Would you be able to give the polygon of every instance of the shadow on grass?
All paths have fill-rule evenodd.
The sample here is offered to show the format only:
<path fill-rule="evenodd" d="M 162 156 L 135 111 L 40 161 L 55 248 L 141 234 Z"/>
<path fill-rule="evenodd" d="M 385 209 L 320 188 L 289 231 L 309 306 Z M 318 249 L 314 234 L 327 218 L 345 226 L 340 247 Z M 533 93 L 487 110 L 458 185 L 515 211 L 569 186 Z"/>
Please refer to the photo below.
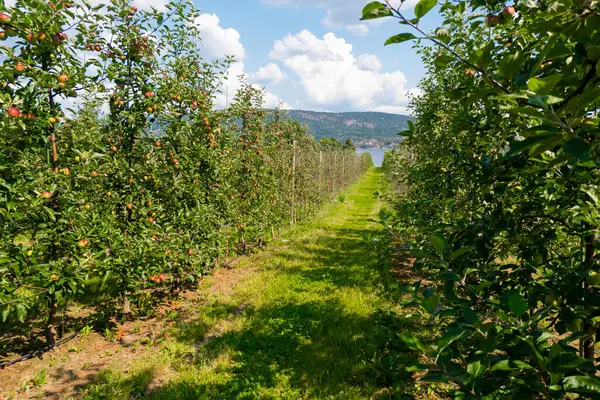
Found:
<path fill-rule="evenodd" d="M 396 333 L 404 329 L 404 324 L 398 317 L 387 311 L 380 310 L 365 318 L 345 313 L 341 303 L 333 302 L 315 302 L 264 307 L 256 310 L 246 310 L 250 322 L 240 331 L 228 332 L 204 344 L 196 358 L 197 364 L 210 363 L 224 353 L 231 354 L 231 363 L 227 371 L 228 378 L 221 382 L 202 382 L 189 377 L 169 384 L 153 392 L 150 399 L 237 399 L 317 397 L 352 398 L 352 395 L 371 396 L 383 388 L 406 387 L 411 377 L 403 370 L 410 358 L 403 343 L 397 339 Z"/>

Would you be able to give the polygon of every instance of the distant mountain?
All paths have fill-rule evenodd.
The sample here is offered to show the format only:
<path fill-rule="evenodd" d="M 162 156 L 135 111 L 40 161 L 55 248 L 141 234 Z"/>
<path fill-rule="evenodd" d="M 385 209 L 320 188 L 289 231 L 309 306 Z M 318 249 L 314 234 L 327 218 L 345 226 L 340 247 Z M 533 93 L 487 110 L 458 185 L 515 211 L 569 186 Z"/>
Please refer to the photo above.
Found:
<path fill-rule="evenodd" d="M 411 119 L 409 116 L 376 112 L 353 112 L 335 113 L 295 110 L 286 111 L 292 119 L 308 127 L 309 131 L 318 139 L 322 137 L 330 137 L 342 141 L 349 138 L 359 147 L 387 147 L 399 141 L 397 133 L 407 129 L 407 121 Z"/>

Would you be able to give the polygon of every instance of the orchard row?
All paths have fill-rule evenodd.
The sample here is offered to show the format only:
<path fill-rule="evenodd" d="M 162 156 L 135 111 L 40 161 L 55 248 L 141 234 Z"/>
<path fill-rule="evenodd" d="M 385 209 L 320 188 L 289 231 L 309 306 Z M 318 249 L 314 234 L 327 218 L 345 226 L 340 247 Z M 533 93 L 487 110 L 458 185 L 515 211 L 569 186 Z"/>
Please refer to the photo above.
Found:
<path fill-rule="evenodd" d="M 83 2 L 23 0 L 0 13 L 1 45 L 0 94 L 0 244 L 0 315 L 3 322 L 26 321 L 29 315 L 46 315 L 45 334 L 48 344 L 55 343 L 57 308 L 79 298 L 94 304 L 121 298 L 125 314 L 130 312 L 130 295 L 143 288 L 169 284 L 174 292 L 235 252 L 244 251 L 248 242 L 261 243 L 280 228 L 310 216 L 327 200 L 369 168 L 370 159 L 356 156 L 353 147 L 330 141 L 316 143 L 303 127 L 290 121 L 278 111 L 263 110 L 262 91 L 244 82 L 225 110 L 214 107 L 222 96 L 220 89 L 232 60 L 204 62 L 200 54 L 202 43 L 194 24 L 197 13 L 191 2 L 170 3 L 166 12 L 140 11 L 123 0 L 92 7 Z"/>
<path fill-rule="evenodd" d="M 442 383 L 448 397 L 467 399 L 517 399 L 598 398 L 600 391 L 597 344 L 600 339 L 600 263 L 598 238 L 600 195 L 599 111 L 600 97 L 600 6 L 598 2 L 544 1 L 521 1 L 511 2 L 469 0 L 445 1 L 440 4 L 443 26 L 429 34 L 416 25 L 436 4 L 436 0 L 420 0 L 414 9 L 417 20 L 406 19 L 402 11 L 376 1 L 366 6 L 364 18 L 396 17 L 410 30 L 390 38 L 389 44 L 425 37 L 432 46 L 417 46 L 429 74 L 421 83 L 422 95 L 411 103 L 415 118 L 401 145 L 386 157 L 384 168 L 396 192 L 394 212 L 384 217 L 390 235 L 388 252 L 414 262 L 414 272 L 423 279 L 407 288 L 411 304 L 419 303 L 423 321 L 429 321 L 429 337 L 417 337 L 408 332 L 400 335 L 406 345 L 417 353 L 410 371 L 424 371 L 423 382 Z"/>

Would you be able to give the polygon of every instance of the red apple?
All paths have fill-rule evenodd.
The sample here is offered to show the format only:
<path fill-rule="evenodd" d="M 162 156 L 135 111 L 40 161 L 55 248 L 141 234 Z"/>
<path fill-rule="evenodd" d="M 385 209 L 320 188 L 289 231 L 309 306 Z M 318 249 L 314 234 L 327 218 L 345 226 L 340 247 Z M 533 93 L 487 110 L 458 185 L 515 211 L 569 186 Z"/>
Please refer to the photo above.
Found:
<path fill-rule="evenodd" d="M 22 72 L 24 70 L 24 66 L 22 62 L 20 61 L 16 64 L 15 68 L 18 72 Z"/>
<path fill-rule="evenodd" d="M 81 239 L 77 242 L 77 246 L 81 248 L 86 247 L 88 245 L 89 241 L 85 239 Z"/>
<path fill-rule="evenodd" d="M 487 16 L 486 17 L 486 24 L 489 26 L 496 26 L 500 21 L 500 20 L 499 16 L 495 15 L 489 15 Z"/>
<path fill-rule="evenodd" d="M 512 6 L 507 6 L 503 9 L 502 13 L 505 18 L 510 19 L 515 15 L 515 8 Z"/>
<path fill-rule="evenodd" d="M 44 191 L 40 193 L 40 196 L 45 199 L 49 199 L 52 198 L 52 193 L 48 191 Z"/>
<path fill-rule="evenodd" d="M 0 24 L 6 24 L 10 22 L 10 16 L 8 14 L 4 13 L 0 13 Z"/>
<path fill-rule="evenodd" d="M 16 118 L 20 116 L 21 114 L 18 108 L 14 107 L 12 107 L 8 109 L 8 113 L 10 117 Z"/>

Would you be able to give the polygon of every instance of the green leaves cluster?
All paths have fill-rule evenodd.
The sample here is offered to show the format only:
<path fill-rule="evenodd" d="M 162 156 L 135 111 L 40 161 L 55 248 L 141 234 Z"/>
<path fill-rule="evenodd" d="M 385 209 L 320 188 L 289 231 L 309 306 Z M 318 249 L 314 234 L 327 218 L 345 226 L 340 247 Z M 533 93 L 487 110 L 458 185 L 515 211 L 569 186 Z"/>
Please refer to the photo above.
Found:
<path fill-rule="evenodd" d="M 424 278 L 408 290 L 429 317 L 438 339 L 432 343 L 422 343 L 410 335 L 400 336 L 409 348 L 421 353 L 425 364 L 415 364 L 415 370 L 429 370 L 423 381 L 448 382 L 457 398 L 563 398 L 574 394 L 595 399 L 600 393 L 594 349 L 600 314 L 598 290 L 598 191 L 600 187 L 598 141 L 600 80 L 596 47 L 600 44 L 600 9 L 597 2 L 581 3 L 560 0 L 552 3 L 523 1 L 512 5 L 474 1 L 445 2 L 440 5 L 444 25 L 425 37 L 434 41 L 434 46 L 418 46 L 429 75 L 420 83 L 423 94 L 412 102 L 415 121 L 397 149 L 387 154 L 383 166 L 396 192 L 392 195 L 396 213 L 382 221 L 394 235 L 393 252 L 415 258 L 413 269 Z M 402 22 L 410 21 L 398 10 L 388 10 Z"/>
<path fill-rule="evenodd" d="M 247 242 L 261 242 L 282 226 L 308 218 L 326 200 L 370 167 L 370 160 L 336 142 L 317 143 L 300 125 L 290 122 L 282 111 L 264 111 L 261 91 L 244 82 L 225 110 L 216 110 L 214 104 L 232 59 L 207 63 L 201 56 L 200 38 L 193 19 L 199 13 L 189 1 L 168 3 L 165 12 L 137 10 L 124 0 L 115 0 L 92 7 L 81 1 L 74 2 L 25 0 L 0 9 L 11 17 L 9 22 L 2 24 L 0 111 L 0 318 L 1 322 L 26 321 L 28 316 L 44 315 L 47 322 L 46 338 L 50 344 L 55 340 L 55 319 L 58 306 L 85 298 L 88 304 L 97 305 L 121 298 L 127 311 L 127 296 L 137 290 L 167 284 L 176 291 L 234 252 L 243 251 Z M 75 109 L 66 109 L 68 104 L 78 104 Z"/>

